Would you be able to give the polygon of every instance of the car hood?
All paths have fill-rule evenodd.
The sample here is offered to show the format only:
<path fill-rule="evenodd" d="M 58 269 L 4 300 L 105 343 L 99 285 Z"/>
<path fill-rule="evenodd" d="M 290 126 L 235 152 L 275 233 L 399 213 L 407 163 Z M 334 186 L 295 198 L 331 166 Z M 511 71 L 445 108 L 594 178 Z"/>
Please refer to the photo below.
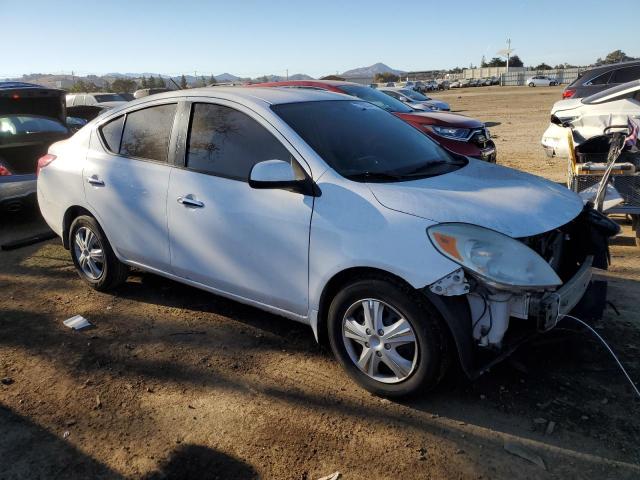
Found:
<path fill-rule="evenodd" d="M 439 125 L 463 128 L 480 128 L 485 126 L 481 121 L 463 115 L 443 112 L 431 112 L 396 113 L 398 116 L 406 121 L 417 124 L 430 125 Z"/>
<path fill-rule="evenodd" d="M 581 212 L 583 205 L 578 195 L 564 187 L 536 176 L 508 168 L 469 158 L 469 164 L 456 171 L 440 176 L 405 182 L 368 184 L 374 196 L 384 207 L 437 222 L 460 222 L 473 224 L 492 229 L 515 238 L 521 238 L 546 232 L 568 223 Z"/>

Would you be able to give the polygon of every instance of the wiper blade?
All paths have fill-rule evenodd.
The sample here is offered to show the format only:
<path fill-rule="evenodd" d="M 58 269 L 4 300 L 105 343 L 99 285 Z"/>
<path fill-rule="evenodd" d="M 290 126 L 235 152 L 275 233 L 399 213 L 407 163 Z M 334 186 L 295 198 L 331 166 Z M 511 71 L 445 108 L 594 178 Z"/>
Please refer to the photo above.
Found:
<path fill-rule="evenodd" d="M 366 171 L 364 172 L 360 172 L 348 174 L 345 174 L 345 177 L 351 180 L 358 181 L 399 181 L 403 179 L 403 175 L 398 175 L 386 172 L 372 172 Z"/>

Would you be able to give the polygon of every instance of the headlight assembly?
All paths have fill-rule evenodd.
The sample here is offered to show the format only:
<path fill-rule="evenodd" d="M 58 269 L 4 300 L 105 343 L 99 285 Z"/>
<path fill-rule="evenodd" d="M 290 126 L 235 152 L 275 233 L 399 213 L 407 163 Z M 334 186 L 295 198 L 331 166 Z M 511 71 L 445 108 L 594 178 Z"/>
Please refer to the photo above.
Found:
<path fill-rule="evenodd" d="M 544 259 L 524 244 L 508 236 L 486 228 L 464 223 L 443 223 L 428 228 L 427 233 L 431 242 L 439 252 L 489 284 L 499 289 L 516 289 L 534 290 L 559 286 L 562 282 L 555 272 Z"/>
<path fill-rule="evenodd" d="M 463 141 L 467 139 L 470 133 L 470 129 L 466 128 L 460 128 L 437 126 L 430 126 L 431 129 L 437 134 L 443 137 L 452 139 L 457 140 Z"/>

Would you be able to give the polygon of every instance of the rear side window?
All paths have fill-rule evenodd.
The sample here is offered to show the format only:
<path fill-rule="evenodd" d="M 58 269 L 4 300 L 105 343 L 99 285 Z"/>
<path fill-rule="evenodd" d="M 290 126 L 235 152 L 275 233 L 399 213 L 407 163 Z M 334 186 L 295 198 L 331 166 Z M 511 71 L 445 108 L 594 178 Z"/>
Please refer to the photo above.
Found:
<path fill-rule="evenodd" d="M 604 85 L 608 83 L 611 76 L 612 71 L 610 71 L 596 77 L 588 82 L 589 85 Z"/>
<path fill-rule="evenodd" d="M 247 181 L 252 167 L 258 162 L 275 159 L 291 162 L 291 156 L 288 151 L 272 134 L 256 121 L 245 114 L 228 107 L 210 104 L 198 103 L 193 106 L 188 145 L 186 167 L 196 171 L 232 179 Z"/>
<path fill-rule="evenodd" d="M 124 122 L 124 116 L 120 116 L 103 125 L 100 129 L 101 136 L 108 150 L 114 153 L 118 153 L 122 136 L 122 129 Z"/>
<path fill-rule="evenodd" d="M 119 152 L 123 155 L 151 160 L 161 162 L 167 162 L 169 141 L 177 104 L 166 104 L 142 109 L 127 114 Z"/>
<path fill-rule="evenodd" d="M 631 67 L 623 68 L 614 71 L 611 79 L 611 83 L 624 83 L 638 79 L 640 79 L 640 66 Z"/>

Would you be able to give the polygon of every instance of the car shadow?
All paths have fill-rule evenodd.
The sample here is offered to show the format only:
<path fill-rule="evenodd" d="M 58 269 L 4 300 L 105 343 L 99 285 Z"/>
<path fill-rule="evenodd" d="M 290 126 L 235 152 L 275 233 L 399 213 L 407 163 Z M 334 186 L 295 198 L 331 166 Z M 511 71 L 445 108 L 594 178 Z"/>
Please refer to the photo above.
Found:
<path fill-rule="evenodd" d="M 168 458 L 161 463 L 156 471 L 141 477 L 144 480 L 221 480 L 226 479 L 243 480 L 256 479 L 260 477 L 253 467 L 246 462 L 214 449 L 204 446 L 192 444 L 184 444 L 175 449 Z"/>
<path fill-rule="evenodd" d="M 125 479 L 121 475 L 77 448 L 69 441 L 64 439 L 62 429 L 57 436 L 38 425 L 6 406 L 0 404 L 0 422 L 2 434 L 0 438 L 0 479 L 25 479 L 29 478 L 56 479 L 79 478 L 104 479 Z M 38 455 L 24 455 L 30 451 L 36 451 Z"/>

